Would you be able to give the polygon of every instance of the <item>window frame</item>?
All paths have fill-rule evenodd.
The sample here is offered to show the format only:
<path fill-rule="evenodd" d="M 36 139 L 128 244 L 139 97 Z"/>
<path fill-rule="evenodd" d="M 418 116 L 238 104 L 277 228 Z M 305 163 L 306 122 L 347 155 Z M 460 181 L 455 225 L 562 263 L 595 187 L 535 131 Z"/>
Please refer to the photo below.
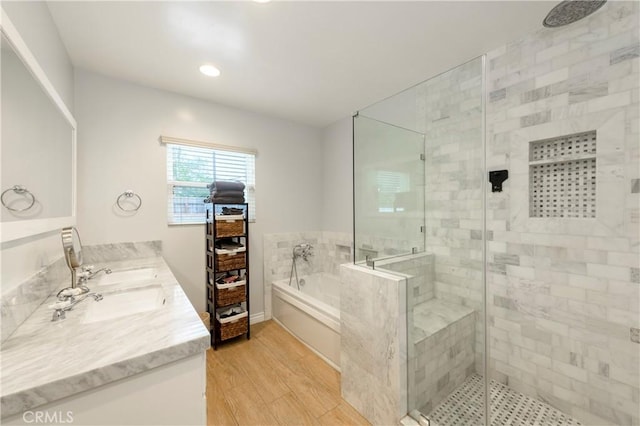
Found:
<path fill-rule="evenodd" d="M 250 205 L 249 210 L 250 214 L 249 223 L 255 223 L 256 219 L 255 197 L 256 163 L 257 152 L 251 149 L 183 139 L 160 136 L 160 142 L 166 145 L 165 159 L 166 163 L 167 201 L 167 226 L 198 225 L 205 223 L 206 219 L 203 214 L 202 220 L 197 220 L 177 221 L 174 213 L 175 188 L 201 188 L 206 189 L 211 182 L 179 181 L 171 180 L 173 168 L 170 169 L 170 161 L 169 157 L 175 146 L 184 146 L 188 148 L 197 148 L 211 150 L 215 164 L 215 152 L 217 151 L 224 155 L 224 151 L 252 156 L 251 164 L 245 164 L 245 166 L 253 165 L 253 170 L 249 170 L 249 166 L 245 168 L 247 175 L 247 181 L 253 177 L 253 182 L 245 182 L 245 201 Z M 215 173 L 215 165 L 213 169 Z"/>

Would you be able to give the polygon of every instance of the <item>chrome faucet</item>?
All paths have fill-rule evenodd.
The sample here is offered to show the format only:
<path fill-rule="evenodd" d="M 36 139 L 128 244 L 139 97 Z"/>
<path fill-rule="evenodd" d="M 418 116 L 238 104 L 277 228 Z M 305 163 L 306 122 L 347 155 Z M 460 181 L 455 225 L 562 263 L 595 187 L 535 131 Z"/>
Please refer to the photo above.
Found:
<path fill-rule="evenodd" d="M 92 265 L 81 266 L 82 272 L 78 276 L 78 285 L 82 285 L 89 280 L 93 278 L 101 272 L 103 272 L 106 274 L 112 274 L 112 270 L 109 268 L 101 268 L 94 272 L 93 270 L 94 266 Z"/>
<path fill-rule="evenodd" d="M 66 317 L 66 311 L 72 310 L 76 305 L 89 297 L 93 297 L 96 302 L 97 302 L 103 299 L 103 295 L 96 293 L 86 293 L 77 298 L 74 296 L 68 296 L 70 297 L 64 300 L 70 303 L 63 306 L 59 305 L 62 302 L 49 306 L 55 309 L 51 321 L 54 322 L 65 319 Z"/>
<path fill-rule="evenodd" d="M 298 276 L 296 263 L 296 259 L 301 257 L 303 260 L 308 262 L 309 257 L 313 256 L 313 245 L 305 243 L 301 243 L 294 246 L 292 250 L 292 266 L 289 283 L 289 286 L 291 286 L 292 280 L 295 272 L 296 284 L 299 291 L 300 288 L 301 280 L 298 279 Z"/>
<path fill-rule="evenodd" d="M 308 261 L 309 257 L 313 256 L 313 247 L 311 244 L 303 243 L 295 246 L 294 247 L 292 251 L 293 258 L 294 260 L 301 257 L 303 260 Z"/>
<path fill-rule="evenodd" d="M 104 271 L 105 274 L 110 274 L 112 271 L 108 268 L 102 268 L 94 272 L 93 270 L 94 266 L 92 265 L 81 266 L 81 272 L 72 274 L 72 279 L 77 276 L 77 282 L 74 280 L 71 287 L 67 287 L 59 291 L 56 298 L 61 301 L 66 301 L 72 299 L 77 296 L 88 294 L 90 290 L 86 285 L 86 283 L 100 273 Z"/>

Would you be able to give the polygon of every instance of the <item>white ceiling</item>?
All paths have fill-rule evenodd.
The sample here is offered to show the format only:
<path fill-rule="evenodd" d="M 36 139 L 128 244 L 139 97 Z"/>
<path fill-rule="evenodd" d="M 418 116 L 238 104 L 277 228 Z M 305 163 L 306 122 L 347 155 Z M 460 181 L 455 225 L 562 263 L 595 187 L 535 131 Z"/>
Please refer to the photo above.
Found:
<path fill-rule="evenodd" d="M 556 2 L 538 1 L 462 1 L 365 2 L 327 1 L 309 2 L 277 1 L 261 4 L 249 1 L 167 2 L 54 2 L 48 4 L 74 66 L 145 85 L 209 100 L 214 102 L 320 127 L 325 126 L 375 102 L 539 28 L 544 17 Z M 222 75 L 216 78 L 204 77 L 197 69 L 206 61 L 221 68 Z"/>

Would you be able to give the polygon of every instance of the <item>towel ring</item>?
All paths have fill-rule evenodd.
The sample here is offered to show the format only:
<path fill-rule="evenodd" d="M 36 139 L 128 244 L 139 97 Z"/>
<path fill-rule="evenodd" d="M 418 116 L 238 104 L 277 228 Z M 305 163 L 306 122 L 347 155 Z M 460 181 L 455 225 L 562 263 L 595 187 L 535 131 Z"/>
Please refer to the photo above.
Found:
<path fill-rule="evenodd" d="M 126 190 L 126 191 L 119 195 L 116 201 L 117 206 L 123 211 L 127 212 L 131 212 L 138 211 L 142 204 L 142 200 L 140 196 L 131 190 Z M 133 197 L 137 198 L 137 206 L 133 208 L 129 209 L 124 208 L 121 204 L 121 201 L 124 196 L 126 198 L 124 199 L 133 198 Z"/>
<path fill-rule="evenodd" d="M 12 187 L 3 191 L 0 197 L 0 201 L 4 207 L 11 211 L 17 212 L 21 212 L 30 209 L 34 205 L 36 200 L 35 196 L 22 185 L 16 185 Z M 27 207 L 20 209 L 13 208 L 6 204 L 4 198 L 5 194 L 10 191 L 12 191 L 17 194 L 22 195 L 26 197 L 31 197 L 31 202 Z"/>

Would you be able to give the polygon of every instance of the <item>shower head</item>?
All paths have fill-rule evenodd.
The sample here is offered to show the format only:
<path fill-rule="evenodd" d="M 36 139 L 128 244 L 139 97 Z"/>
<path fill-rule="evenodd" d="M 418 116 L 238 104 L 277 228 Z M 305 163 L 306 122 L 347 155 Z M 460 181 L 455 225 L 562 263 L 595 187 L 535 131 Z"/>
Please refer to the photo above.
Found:
<path fill-rule="evenodd" d="M 567 25 L 577 21 L 593 13 L 601 7 L 602 7 L 607 0 L 564 0 L 553 8 L 544 19 L 543 24 L 545 27 L 554 28 Z"/>

